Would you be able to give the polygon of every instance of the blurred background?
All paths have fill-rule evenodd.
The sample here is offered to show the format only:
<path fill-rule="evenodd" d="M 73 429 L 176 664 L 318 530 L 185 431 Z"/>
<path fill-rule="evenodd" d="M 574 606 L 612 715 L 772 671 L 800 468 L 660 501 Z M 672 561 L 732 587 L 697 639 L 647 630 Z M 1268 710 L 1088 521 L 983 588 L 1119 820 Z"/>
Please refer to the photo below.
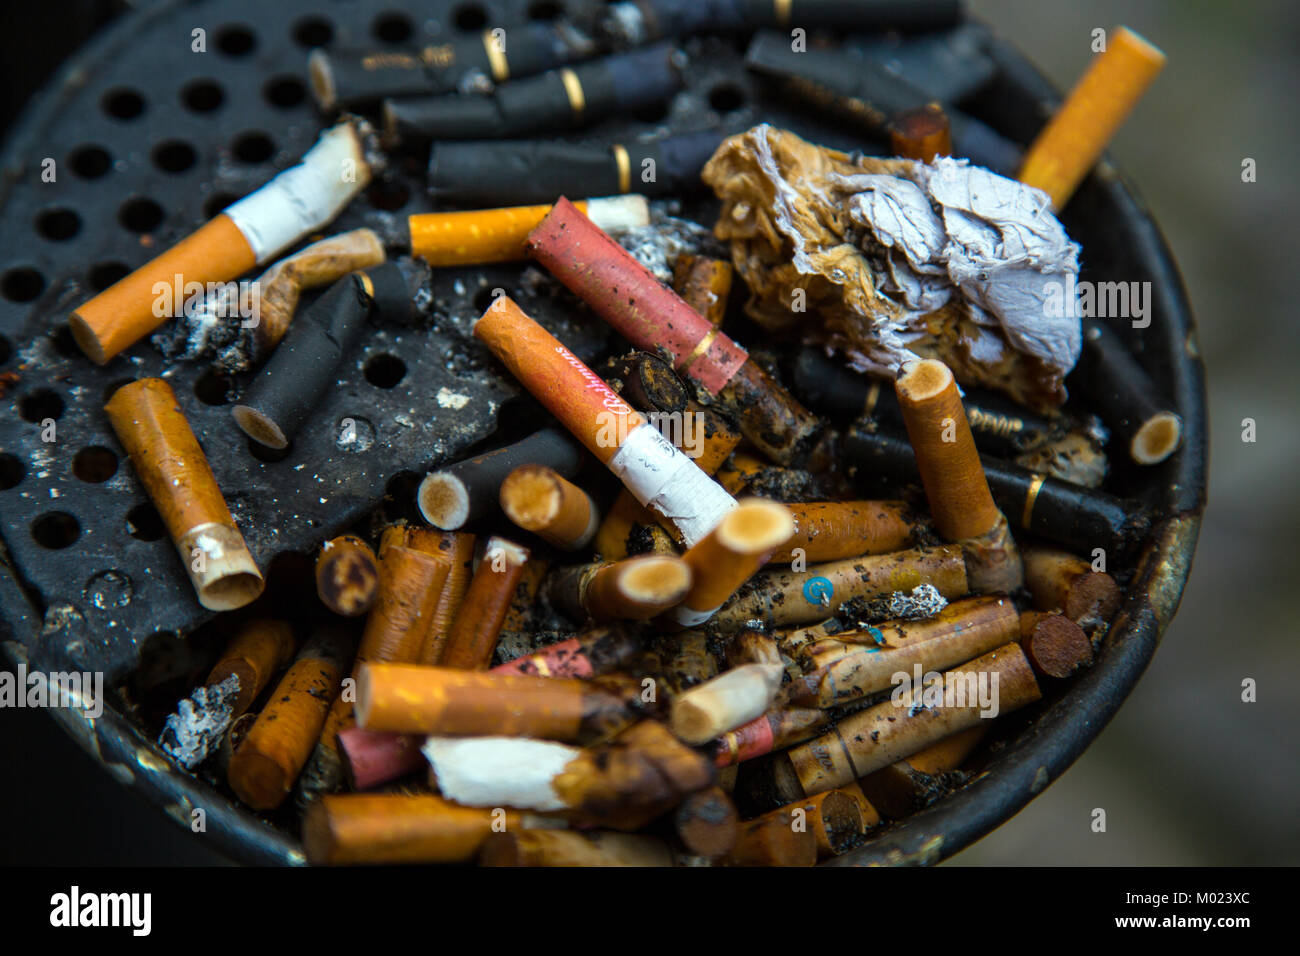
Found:
<path fill-rule="evenodd" d="M 1169 62 L 1117 138 L 1111 152 L 1153 211 L 1182 270 L 1199 324 L 1200 346 L 1208 367 L 1211 433 L 1210 504 L 1183 604 L 1147 673 L 1119 714 L 1071 770 L 1011 821 L 952 859 L 948 865 L 1183 865 L 1296 864 L 1300 858 L 1300 626 L 1288 603 L 1299 572 L 1300 501 L 1294 477 L 1300 472 L 1300 382 L 1294 302 L 1297 196 L 1294 168 L 1300 137 L 1294 94 L 1300 87 L 1300 4 L 1251 0 L 1095 0 L 1087 4 L 1033 0 L 967 0 L 968 8 L 1020 48 L 1064 91 L 1088 66 L 1092 29 L 1128 24 L 1165 51 Z M 40 711 L 8 710 L 0 714 L 0 862 L 61 865 L 225 862 L 200 840 L 120 788 Z M 58 4 L 6 4 L 0 63 L 0 126 L 5 128 L 63 58 L 128 3 L 72 0 Z M 1107 832 L 1094 834 L 1090 827 L 1094 808 L 1106 809 Z M 1242 679 L 1257 681 L 1257 703 L 1241 702 Z M 1242 160 L 1257 163 L 1257 182 L 1241 182 Z M 1257 442 L 1241 442 L 1244 418 L 1256 421 Z"/>

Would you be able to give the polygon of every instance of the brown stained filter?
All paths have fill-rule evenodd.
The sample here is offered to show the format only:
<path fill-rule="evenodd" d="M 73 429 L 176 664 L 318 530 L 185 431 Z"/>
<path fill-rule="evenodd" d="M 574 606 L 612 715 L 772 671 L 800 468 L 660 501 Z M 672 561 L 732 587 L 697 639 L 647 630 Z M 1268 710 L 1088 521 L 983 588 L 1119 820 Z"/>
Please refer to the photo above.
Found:
<path fill-rule="evenodd" d="M 425 552 L 402 546 L 389 546 L 380 560 L 380 591 L 368 617 L 358 653 L 358 662 L 376 661 L 408 663 L 418 660 L 440 593 L 449 571 L 448 563 Z"/>
<path fill-rule="evenodd" d="M 556 547 L 566 550 L 575 550 L 585 547 L 595 535 L 598 525 L 598 515 L 594 504 L 587 493 L 551 469 L 541 465 L 523 465 L 510 473 L 501 485 L 500 504 L 507 517 L 518 526 L 537 535 Z"/>
<path fill-rule="evenodd" d="M 619 619 L 648 620 L 675 606 L 689 590 L 693 579 L 690 568 L 681 558 L 665 555 L 645 555 L 598 567 L 590 575 L 582 592 L 580 603 L 592 620 L 599 622 Z"/>
<path fill-rule="evenodd" d="M 259 276 L 255 283 L 258 293 L 256 336 L 259 354 L 266 354 L 276 347 L 288 330 L 298 306 L 302 291 L 330 284 L 351 272 L 382 264 L 385 260 L 385 250 L 379 236 L 372 230 L 363 228 L 322 239 L 277 262 Z"/>
<path fill-rule="evenodd" d="M 246 623 L 225 648 L 208 676 L 207 686 L 216 685 L 233 675 L 239 678 L 239 691 L 232 704 L 232 719 L 245 713 L 262 691 L 267 687 L 272 676 L 288 662 L 294 651 L 294 635 L 292 626 L 287 621 L 259 618 Z"/>
<path fill-rule="evenodd" d="M 947 541 L 959 541 L 980 536 L 993 529 L 999 514 L 988 487 L 955 381 L 947 366 L 937 360 L 924 360 L 914 364 L 895 384 L 908 435 L 916 456 L 917 465 L 937 530 Z"/>
<path fill-rule="evenodd" d="M 911 755 L 948 735 L 982 724 L 984 707 L 978 695 L 983 686 L 990 719 L 994 703 L 1000 716 L 1037 700 L 1042 696 L 1031 666 L 1019 645 L 1011 643 L 943 674 L 942 687 L 936 684 L 929 693 L 941 696 L 942 705 L 913 708 L 914 703 L 923 701 L 927 688 L 912 688 L 897 701 L 892 699 L 844 718 L 830 733 L 785 752 L 795 785 L 808 795 L 843 786 L 851 781 Z M 992 697 L 993 675 L 997 674 L 996 697 Z"/>
<path fill-rule="evenodd" d="M 1130 454 L 1135 462 L 1145 465 L 1157 464 L 1170 456 L 1179 445 L 1182 437 L 1182 420 L 1172 412 L 1160 412 L 1147 420 L 1138 428 L 1130 442 Z"/>
<path fill-rule="evenodd" d="M 873 598 L 899 591 L 908 592 L 923 583 L 933 584 L 944 597 L 951 599 L 964 596 L 968 591 L 965 560 L 960 547 L 950 545 L 933 548 L 921 548 L 807 566 L 806 571 L 768 570 L 756 574 L 744 588 L 713 617 L 713 625 L 725 632 L 742 629 L 751 621 L 759 621 L 769 626 L 784 627 L 821 621 L 832 615 L 844 602 L 856 597 Z"/>
<path fill-rule="evenodd" d="M 691 568 L 691 588 L 672 612 L 671 617 L 677 624 L 687 627 L 697 626 L 705 621 L 764 563 L 772 552 L 790 539 L 796 530 L 794 520 L 788 509 L 776 502 L 755 498 L 740 501 L 706 537 L 687 551 L 681 559 Z"/>
<path fill-rule="evenodd" d="M 826 858 L 838 855 L 853 847 L 866 827 L 861 802 L 856 796 L 843 790 L 832 790 L 808 797 L 772 812 L 783 817 L 792 825 L 803 825 L 812 832 L 816 841 L 818 858 Z"/>
<path fill-rule="evenodd" d="M 952 735 L 900 761 L 873 772 L 858 781 L 858 787 L 871 804 L 889 819 L 901 819 L 926 805 L 941 792 L 938 777 L 961 767 L 988 731 L 988 726 L 976 726 Z"/>
<path fill-rule="evenodd" d="M 440 736 L 524 736 L 569 741 L 579 739 L 585 711 L 598 692 L 581 680 L 500 673 L 485 673 L 419 665 L 374 663 L 361 666 L 357 690 L 357 723 L 366 730 Z"/>
<path fill-rule="evenodd" d="M 674 865 L 672 851 L 664 841 L 649 835 L 594 831 L 579 832 L 553 829 L 519 830 L 509 828 L 503 832 L 491 834 L 484 844 L 479 862 L 481 866 L 496 867 L 657 867 Z"/>
<path fill-rule="evenodd" d="M 901 501 L 860 501 L 786 503 L 787 507 L 794 518 L 796 529 L 791 539 L 771 556 L 769 563 L 788 563 L 794 559 L 794 549 L 801 549 L 803 560 L 811 562 L 831 561 L 871 554 L 880 554 L 902 550 L 914 543 L 917 527 L 906 504 Z"/>
<path fill-rule="evenodd" d="M 683 430 L 683 436 L 690 435 L 691 442 L 684 440 L 676 442 L 706 475 L 715 475 L 740 443 L 743 437 L 723 415 L 692 401 L 685 412 L 690 427 Z M 702 431 L 703 441 L 696 445 L 695 441 Z M 702 426 L 696 424 L 697 418 Z"/>
<path fill-rule="evenodd" d="M 656 516 L 637 501 L 629 491 L 622 489 L 601 522 L 592 543 L 597 555 L 607 561 L 616 561 L 629 557 L 648 553 L 674 555 L 678 553 L 677 548 L 668 532 L 659 524 Z"/>
<path fill-rule="evenodd" d="M 725 653 L 728 666 L 733 667 L 753 663 L 782 665 L 781 651 L 773 637 L 759 630 L 746 630 L 732 637 L 727 645 Z"/>
<path fill-rule="evenodd" d="M 490 664 L 504 620 L 529 557 L 528 550 L 503 538 L 489 538 L 482 560 L 474 574 L 439 658 L 439 665 L 470 670 L 484 670 Z"/>
<path fill-rule="evenodd" d="M 942 107 L 934 103 L 899 112 L 892 119 L 890 125 L 891 148 L 896 156 L 928 163 L 938 156 L 948 156 L 952 154 L 952 146 L 949 120 Z"/>
<path fill-rule="evenodd" d="M 524 815 L 508 808 L 501 814 L 490 808 L 464 807 L 430 794 L 351 794 L 325 796 L 310 807 L 303 819 L 303 845 L 309 864 L 320 865 L 400 863 L 457 863 L 472 860 L 497 825 L 512 831 L 524 826 Z"/>
<path fill-rule="evenodd" d="M 303 650 L 272 693 L 265 707 L 230 761 L 228 781 L 239 799 L 254 810 L 273 810 L 282 804 L 311 754 L 348 663 L 348 641 L 340 631 L 325 631 L 316 635 Z"/>
<path fill-rule="evenodd" d="M 130 458 L 137 476 L 165 523 L 204 608 L 217 611 L 234 610 L 253 602 L 262 592 L 265 583 L 231 515 L 206 458 L 169 385 L 160 378 L 136 380 L 116 390 L 105 406 L 109 421 Z"/>
<path fill-rule="evenodd" d="M 688 796 L 678 807 L 674 814 L 674 827 L 679 839 L 691 854 L 709 859 L 717 859 L 729 853 L 735 847 L 739 831 L 739 817 L 734 804 L 725 791 L 715 786 Z"/>
<path fill-rule="evenodd" d="M 797 827 L 789 812 L 781 811 L 741 823 L 736 846 L 726 859 L 729 864 L 740 866 L 814 867 L 818 858 L 818 847 L 816 835 L 810 827 Z"/>
<path fill-rule="evenodd" d="M 1026 549 L 1023 555 L 1026 585 L 1033 596 L 1036 608 L 1043 611 L 1060 610 L 1070 619 L 1087 628 L 1108 622 L 1118 609 L 1121 598 L 1119 587 L 1109 574 L 1093 570 L 1088 562 L 1067 552 L 1055 549 L 1036 547 Z"/>
<path fill-rule="evenodd" d="M 435 556 L 448 564 L 448 572 L 430 622 L 425 632 L 425 640 L 416 662 L 426 664 L 439 664 L 453 623 L 465 599 L 473 574 L 473 562 L 477 538 L 473 534 L 459 531 L 437 532 L 426 529 L 417 529 L 408 536 L 412 546 Z"/>
<path fill-rule="evenodd" d="M 379 573 L 378 560 L 368 543 L 353 535 L 342 535 L 324 543 L 315 565 L 315 576 L 317 592 L 322 602 L 333 612 L 349 618 L 366 613 L 374 602 L 379 590 Z"/>
<path fill-rule="evenodd" d="M 733 279 L 733 268 L 729 262 L 704 256 L 682 255 L 675 261 L 673 283 L 674 289 L 689 306 L 707 319 L 715 327 L 720 327 L 726 315 L 728 301 Z"/>
<path fill-rule="evenodd" d="M 1077 623 L 1058 613 L 1026 612 L 1021 617 L 1021 646 L 1034 669 L 1039 674 L 1058 679 L 1067 677 L 1080 667 L 1092 662 L 1093 648 L 1087 635 Z"/>

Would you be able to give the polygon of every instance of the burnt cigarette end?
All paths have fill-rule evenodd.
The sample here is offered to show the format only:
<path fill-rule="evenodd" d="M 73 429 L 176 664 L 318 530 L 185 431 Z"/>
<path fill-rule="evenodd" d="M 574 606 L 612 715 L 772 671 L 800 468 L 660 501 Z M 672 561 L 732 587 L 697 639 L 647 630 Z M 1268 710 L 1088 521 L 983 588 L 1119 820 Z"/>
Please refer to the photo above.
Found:
<path fill-rule="evenodd" d="M 1022 622 L 1022 630 L 1027 627 L 1028 633 L 1022 637 L 1021 646 L 1036 673 L 1058 679 L 1066 678 L 1076 670 L 1092 661 L 1093 655 L 1092 645 L 1082 628 L 1062 614 L 1037 614 L 1027 622 Z"/>

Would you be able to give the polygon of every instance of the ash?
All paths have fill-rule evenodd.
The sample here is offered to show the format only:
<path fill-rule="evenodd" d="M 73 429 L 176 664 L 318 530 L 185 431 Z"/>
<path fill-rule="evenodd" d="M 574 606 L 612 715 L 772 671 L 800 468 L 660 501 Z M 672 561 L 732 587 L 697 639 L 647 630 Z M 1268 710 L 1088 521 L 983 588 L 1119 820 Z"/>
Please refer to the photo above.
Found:
<path fill-rule="evenodd" d="M 628 231 L 616 237 L 621 246 L 661 282 L 671 286 L 674 261 L 683 254 L 702 254 L 724 259 L 729 259 L 729 253 L 713 236 L 710 230 L 692 221 L 661 214 L 656 209 L 650 223 Z"/>
<path fill-rule="evenodd" d="M 233 700 L 239 691 L 239 677 L 233 674 L 219 684 L 197 688 L 191 697 L 180 701 L 177 712 L 167 717 L 159 742 L 164 752 L 183 768 L 191 770 L 200 764 L 218 744 L 233 718 Z"/>
<path fill-rule="evenodd" d="M 865 603 L 858 613 L 866 620 L 858 623 L 887 620 L 918 620 L 928 618 L 938 614 L 947 606 L 948 602 L 933 585 L 928 583 L 917 586 L 908 594 L 897 590 L 886 597 L 877 598 Z"/>

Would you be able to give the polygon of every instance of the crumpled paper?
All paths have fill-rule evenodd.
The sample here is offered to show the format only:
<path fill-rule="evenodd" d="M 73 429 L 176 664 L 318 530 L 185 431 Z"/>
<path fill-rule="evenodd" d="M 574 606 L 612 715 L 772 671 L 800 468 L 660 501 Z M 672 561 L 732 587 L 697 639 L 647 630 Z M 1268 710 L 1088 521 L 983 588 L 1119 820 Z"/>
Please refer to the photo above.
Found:
<path fill-rule="evenodd" d="M 794 134 L 763 124 L 723 142 L 701 174 L 724 204 L 714 234 L 730 242 L 734 266 L 751 289 L 747 313 L 766 328 L 800 332 L 806 340 L 840 350 L 858 370 L 892 376 L 918 358 L 939 358 L 951 367 L 959 381 L 994 388 L 1031 407 L 1045 412 L 1065 402 L 1064 377 L 1077 361 L 1081 346 L 1080 321 L 1067 310 L 1047 310 L 1047 299 L 1074 287 L 1067 277 L 1078 272 L 1078 249 L 1049 210 L 1047 194 L 963 161 L 942 157 L 931 163 L 854 157 L 807 143 Z"/>

